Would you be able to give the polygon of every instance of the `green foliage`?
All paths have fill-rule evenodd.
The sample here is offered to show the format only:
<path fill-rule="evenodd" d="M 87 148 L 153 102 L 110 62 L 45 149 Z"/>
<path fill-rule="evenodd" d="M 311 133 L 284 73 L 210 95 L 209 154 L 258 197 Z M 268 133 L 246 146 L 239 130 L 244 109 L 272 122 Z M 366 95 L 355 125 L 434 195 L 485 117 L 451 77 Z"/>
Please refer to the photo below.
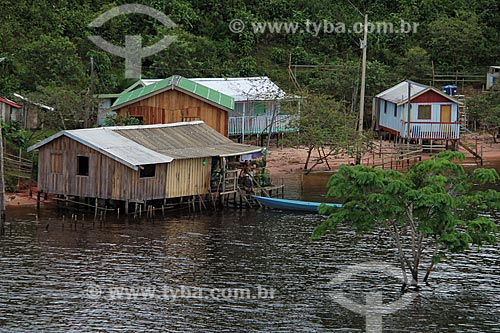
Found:
<path fill-rule="evenodd" d="M 475 128 L 486 132 L 493 136 L 496 143 L 496 138 L 500 125 L 500 92 L 492 92 L 488 94 L 479 94 L 468 99 L 466 103 L 466 111 L 469 117 L 469 121 Z"/>
<path fill-rule="evenodd" d="M 27 149 L 29 142 L 28 132 L 22 129 L 22 124 L 18 121 L 12 121 L 8 123 L 2 122 L 1 127 L 2 125 L 2 133 L 5 139 L 7 144 L 13 144 L 17 148 Z"/>
<path fill-rule="evenodd" d="M 300 131 L 289 136 L 292 144 L 297 145 L 304 145 L 310 147 L 323 147 L 341 145 L 345 145 L 353 140 L 355 136 L 356 118 L 344 105 L 329 97 L 318 95 L 310 95 L 300 100 L 300 107 L 295 103 L 286 109 L 286 113 L 296 115 L 289 125 L 290 128 L 300 128 Z"/>
<path fill-rule="evenodd" d="M 428 48 L 431 52 L 432 58 L 440 67 L 440 69 L 449 71 L 462 70 L 473 67 L 480 60 L 490 59 L 490 52 L 486 33 L 488 29 L 486 25 L 480 22 L 479 17 L 475 14 L 468 11 L 459 11 L 455 17 L 442 16 L 430 23 L 428 27 Z M 467 49 L 467 53 L 462 51 Z"/>
<path fill-rule="evenodd" d="M 141 125 L 143 124 L 141 120 L 137 118 L 129 116 L 123 116 L 115 114 L 107 114 L 104 121 L 103 125 L 104 127 L 115 126 L 124 126 L 137 125 Z"/>
<path fill-rule="evenodd" d="M 351 105 L 358 99 L 360 64 L 359 34 L 351 33 L 279 33 L 253 33 L 250 23 L 261 22 L 296 22 L 303 31 L 307 22 L 324 23 L 324 19 L 332 23 L 345 22 L 347 29 L 363 18 L 350 2 L 279 0 L 262 2 L 179 0 L 166 1 L 146 0 L 140 2 L 165 13 L 179 26 L 175 29 L 167 29 L 158 22 L 143 15 L 123 15 L 106 22 L 101 28 L 91 29 L 87 25 L 104 12 L 126 2 L 120 1 L 110 2 L 101 0 L 77 1 L 34 1 L 20 0 L 13 2 L 5 2 L 0 13 L 0 57 L 7 57 L 0 65 L 0 95 L 7 96 L 13 92 L 23 92 L 28 95 L 42 95 L 48 101 L 67 95 L 62 104 L 69 105 L 69 99 L 76 105 L 75 112 L 66 107 L 46 121 L 48 125 L 68 128 L 85 124 L 93 117 L 88 96 L 94 93 L 110 93 L 119 92 L 132 82 L 124 79 L 124 60 L 103 51 L 86 38 L 92 34 L 100 35 L 112 44 L 124 45 L 124 35 L 142 35 L 144 46 L 150 46 L 166 34 L 178 36 L 178 40 L 165 50 L 143 60 L 143 77 L 159 78 L 177 74 L 188 77 L 219 76 L 270 75 L 282 87 L 293 87 L 286 72 L 290 56 L 292 64 L 326 65 L 318 69 L 300 68 L 295 73 L 302 88 L 317 94 L 330 95 Z M 494 63 L 500 51 L 498 40 L 500 28 L 500 14 L 497 0 L 469 1 L 432 0 L 427 1 L 374 1 L 356 4 L 362 12 L 366 12 L 372 22 L 392 22 L 397 29 L 401 19 L 420 24 L 415 34 L 370 34 L 368 44 L 367 96 L 372 96 L 399 80 L 409 78 L 422 82 L 430 72 L 431 60 L 435 63 L 438 71 L 476 71 Z M 247 28 L 241 33 L 232 33 L 227 25 L 234 19 L 241 19 Z M 94 59 L 94 77 L 91 81 L 90 57 Z M 494 118 L 484 122 L 493 123 Z M 86 101 L 76 103 L 76 99 Z"/>
<path fill-rule="evenodd" d="M 312 239 L 318 239 L 330 232 L 334 232 L 338 224 L 349 224 L 359 233 L 369 232 L 379 228 L 389 233 L 395 239 L 402 265 L 411 271 L 415 284 L 417 284 L 419 268 L 426 262 L 428 272 L 449 253 L 458 253 L 467 250 L 471 244 L 479 246 L 486 244 L 496 244 L 496 236 L 498 229 L 496 223 L 484 214 L 492 209 L 500 209 L 500 193 L 494 190 L 482 190 L 475 185 L 495 184 L 500 178 L 495 169 L 477 169 L 470 173 L 466 173 L 461 165 L 456 163 L 464 158 L 463 153 L 445 152 L 417 164 L 405 174 L 390 170 L 376 169 L 358 165 L 353 167 L 341 166 L 338 173 L 332 176 L 328 183 L 328 196 L 342 200 L 343 208 L 336 208 L 321 206 L 320 213 L 329 215 L 327 219 L 313 231 Z"/>

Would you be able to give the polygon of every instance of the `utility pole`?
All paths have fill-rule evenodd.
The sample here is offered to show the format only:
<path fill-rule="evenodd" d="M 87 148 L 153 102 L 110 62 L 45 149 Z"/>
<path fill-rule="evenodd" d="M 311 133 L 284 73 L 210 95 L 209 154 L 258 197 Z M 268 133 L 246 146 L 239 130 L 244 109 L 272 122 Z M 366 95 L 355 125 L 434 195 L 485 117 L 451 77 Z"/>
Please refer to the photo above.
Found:
<path fill-rule="evenodd" d="M 0 123 L 0 219 L 2 226 L 2 230 L 3 228 L 3 224 L 5 221 L 5 215 L 6 217 L 5 208 L 5 192 L 4 171 L 4 164 L 3 143 L 3 138 L 2 127 Z M 2 121 L 3 123 L 3 118 Z"/>
<path fill-rule="evenodd" d="M 361 141 L 362 136 L 363 132 L 364 112 L 365 108 L 365 95 L 366 73 L 367 51 L 368 25 L 368 15 L 366 14 L 364 15 L 363 36 L 363 41 L 361 42 L 362 54 L 362 69 L 361 78 L 360 101 L 359 119 L 358 128 L 359 140 Z M 358 144 L 358 150 L 356 158 L 356 164 L 359 164 L 361 161 L 361 152 L 359 148 L 360 141 Z"/>
<path fill-rule="evenodd" d="M 5 193 L 4 170 L 4 165 L 3 144 L 2 123 L 5 119 L 1 119 L 0 126 L 0 215 L 1 231 L 3 234 L 6 213 L 5 212 Z M 0 58 L 0 62 L 4 61 L 6 59 L 4 58 Z"/>
<path fill-rule="evenodd" d="M 87 119 L 85 121 L 85 128 L 90 127 L 90 120 L 93 114 L 93 108 L 94 92 L 95 88 L 94 75 L 94 59 L 91 55 L 90 62 L 91 62 L 90 81 L 90 99 L 86 102 L 90 104 L 87 107 L 88 112 L 86 116 Z"/>

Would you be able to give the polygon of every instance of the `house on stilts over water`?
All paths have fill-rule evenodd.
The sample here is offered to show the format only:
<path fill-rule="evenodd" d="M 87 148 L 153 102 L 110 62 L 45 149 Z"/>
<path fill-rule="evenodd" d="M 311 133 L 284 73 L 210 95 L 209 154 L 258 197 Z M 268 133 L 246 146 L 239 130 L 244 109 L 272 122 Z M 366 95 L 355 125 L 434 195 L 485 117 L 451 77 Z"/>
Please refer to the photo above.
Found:
<path fill-rule="evenodd" d="M 29 151 L 38 150 L 39 161 L 38 178 L 38 192 L 46 194 L 53 194 L 63 199 L 101 205 L 122 206 L 128 213 L 130 202 L 141 206 L 201 200 L 224 199 L 224 195 L 236 194 L 239 190 L 238 181 L 238 167 L 242 168 L 242 162 L 261 157 L 262 147 L 235 143 L 201 121 L 186 122 L 137 126 L 102 127 L 98 128 L 62 131 L 30 147 Z"/>
<path fill-rule="evenodd" d="M 379 131 L 394 134 L 398 139 L 422 142 L 432 140 L 446 141 L 454 144 L 460 140 L 460 131 L 461 127 L 459 115 L 459 107 L 463 104 L 451 96 L 432 87 L 406 80 L 380 93 L 374 97 L 373 108 L 374 123 Z"/>

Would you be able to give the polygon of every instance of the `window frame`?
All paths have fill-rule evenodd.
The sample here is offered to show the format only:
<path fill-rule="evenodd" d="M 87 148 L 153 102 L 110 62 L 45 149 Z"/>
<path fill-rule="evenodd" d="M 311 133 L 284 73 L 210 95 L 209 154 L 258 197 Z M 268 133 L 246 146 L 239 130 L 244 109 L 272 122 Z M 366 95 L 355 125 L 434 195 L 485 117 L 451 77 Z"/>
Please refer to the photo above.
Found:
<path fill-rule="evenodd" d="M 77 155 L 76 172 L 76 176 L 84 177 L 88 177 L 90 174 L 90 156 L 86 155 Z M 86 170 L 86 174 L 81 172 L 80 167 L 81 164 L 80 163 L 81 159 L 86 159 L 87 163 Z"/>
<path fill-rule="evenodd" d="M 141 165 L 142 168 L 139 168 L 139 178 L 142 179 L 155 178 L 156 176 L 156 164 L 148 164 L 146 165 Z M 152 168 L 153 169 L 148 169 L 148 168 Z M 151 172 L 152 170 L 152 174 Z"/>
<path fill-rule="evenodd" d="M 432 118 L 432 104 L 425 104 L 421 105 L 418 105 L 417 115 L 417 119 L 420 120 L 431 120 Z M 427 108 L 428 106 L 429 110 L 429 117 L 421 117 L 421 109 L 425 108 L 423 107 Z"/>

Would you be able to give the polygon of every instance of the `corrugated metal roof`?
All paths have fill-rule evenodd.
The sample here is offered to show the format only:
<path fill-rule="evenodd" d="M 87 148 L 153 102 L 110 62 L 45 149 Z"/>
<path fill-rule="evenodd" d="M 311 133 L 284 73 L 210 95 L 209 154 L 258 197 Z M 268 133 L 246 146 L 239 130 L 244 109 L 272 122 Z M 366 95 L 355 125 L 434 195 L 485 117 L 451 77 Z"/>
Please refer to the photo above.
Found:
<path fill-rule="evenodd" d="M 288 98 L 299 98 L 299 96 L 288 95 L 272 81 L 267 77 L 248 77 L 226 78 L 189 78 L 189 80 L 205 86 L 229 96 L 233 97 L 236 102 L 249 100 L 254 101 L 263 101 Z M 135 87 L 139 85 L 147 86 L 162 81 L 162 79 L 141 79 L 135 83 L 132 87 Z"/>
<path fill-rule="evenodd" d="M 6 98 L 0 96 L 0 102 L 10 105 L 10 106 L 15 108 L 18 109 L 22 108 L 22 106 Z"/>
<path fill-rule="evenodd" d="M 172 162 L 173 158 L 156 152 L 141 145 L 114 132 L 112 127 L 103 127 L 98 128 L 62 131 L 28 148 L 28 152 L 34 150 L 62 136 L 66 136 L 103 154 L 111 158 L 136 170 L 137 170 L 139 165 L 166 163 Z"/>
<path fill-rule="evenodd" d="M 115 108 L 133 101 L 139 100 L 147 96 L 153 95 L 169 89 L 179 88 L 180 89 L 198 96 L 208 101 L 217 104 L 227 109 L 234 110 L 234 99 L 230 96 L 226 95 L 223 93 L 212 89 L 206 86 L 189 80 L 180 76 L 175 75 L 160 81 L 152 80 L 142 80 L 143 84 L 151 83 L 142 88 L 136 89 L 121 95 L 113 104 L 112 109 L 117 109 Z"/>
<path fill-rule="evenodd" d="M 54 111 L 54 108 L 43 104 L 32 101 L 25 97 L 19 94 L 15 93 L 14 92 L 13 96 L 33 105 L 37 106 L 43 109 L 50 111 Z"/>
<path fill-rule="evenodd" d="M 30 147 L 28 151 L 38 149 L 44 145 L 64 135 L 69 137 L 89 147 L 106 155 L 111 158 L 136 170 L 141 165 L 151 164 L 168 163 L 175 159 L 182 159 L 221 156 L 235 156 L 262 151 L 261 147 L 235 143 L 222 135 L 201 121 L 137 126 L 124 126 L 62 131 Z"/>
<path fill-rule="evenodd" d="M 407 103 L 408 97 L 408 81 L 410 84 L 411 90 L 410 95 L 411 99 L 416 97 L 429 91 L 433 91 L 438 94 L 450 100 L 451 101 L 460 105 L 463 105 L 463 103 L 455 98 L 433 87 L 428 86 L 411 81 L 407 80 L 402 82 L 391 88 L 375 96 L 375 97 L 392 102 L 398 105 Z"/>
<path fill-rule="evenodd" d="M 404 81 L 384 91 L 376 96 L 378 98 L 389 101 L 396 104 L 407 101 L 408 99 L 408 82 L 410 83 L 411 90 L 410 95 L 413 96 L 431 87 L 428 86 L 411 81 L 405 81 Z"/>
<path fill-rule="evenodd" d="M 249 100 L 254 101 L 263 101 L 279 99 L 283 99 L 287 97 L 287 94 L 272 81 L 268 77 L 264 76 L 265 77 L 258 77 L 222 78 L 192 78 L 190 80 L 204 85 L 221 92 L 234 98 L 236 102 Z"/>
<path fill-rule="evenodd" d="M 176 123 L 180 125 L 170 124 L 146 128 L 138 128 L 124 127 L 115 130 L 115 132 L 143 146 L 155 151 L 172 157 L 175 159 L 196 158 L 218 156 L 232 156 L 261 151 L 261 147 L 254 146 L 235 143 L 233 141 L 222 135 L 201 121 L 187 123 Z M 183 124 L 187 125 L 181 126 Z"/>

